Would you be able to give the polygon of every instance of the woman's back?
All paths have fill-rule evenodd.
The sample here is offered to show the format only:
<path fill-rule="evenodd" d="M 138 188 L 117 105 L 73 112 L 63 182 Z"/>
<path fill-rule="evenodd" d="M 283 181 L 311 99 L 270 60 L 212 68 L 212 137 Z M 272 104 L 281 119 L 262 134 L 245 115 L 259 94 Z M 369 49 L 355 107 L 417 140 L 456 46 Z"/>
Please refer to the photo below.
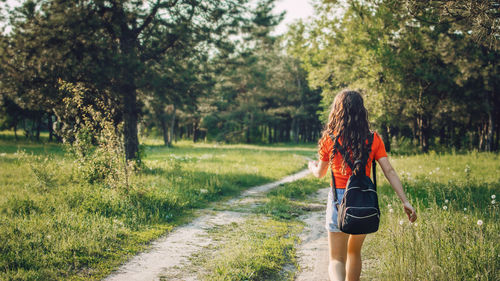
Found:
<path fill-rule="evenodd" d="M 343 164 L 343 160 L 341 155 L 339 151 L 333 156 L 332 160 L 331 167 L 334 172 L 336 183 L 336 188 L 342 189 L 345 188 L 348 179 L 352 173 L 352 172 L 349 166 Z M 372 145 L 369 157 L 365 167 L 366 175 L 370 177 L 370 174 L 372 162 L 373 159 L 377 160 L 383 157 L 387 157 L 387 155 L 384 144 L 382 140 L 378 134 L 374 132 Z M 319 155 L 321 161 L 330 161 L 331 154 L 333 149 L 333 142 L 330 136 L 327 135 L 322 137 L 319 143 Z M 342 141 L 340 139 L 338 144 L 342 145 Z M 368 139 L 364 142 L 368 143 Z"/>

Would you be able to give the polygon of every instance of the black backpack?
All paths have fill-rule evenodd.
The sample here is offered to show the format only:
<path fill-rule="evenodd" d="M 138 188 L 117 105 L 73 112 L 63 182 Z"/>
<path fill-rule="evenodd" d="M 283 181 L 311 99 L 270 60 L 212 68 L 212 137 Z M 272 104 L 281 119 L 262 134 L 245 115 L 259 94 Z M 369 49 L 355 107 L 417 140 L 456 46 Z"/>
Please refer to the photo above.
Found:
<path fill-rule="evenodd" d="M 342 232 L 350 234 L 366 234 L 378 231 L 380 220 L 380 211 L 378 203 L 378 198 L 376 190 L 376 164 L 374 159 L 372 164 L 373 172 L 373 183 L 370 177 L 366 176 L 365 169 L 371 150 L 371 146 L 373 142 L 374 135 L 372 132 L 368 139 L 368 149 L 362 153 L 362 158 L 357 160 L 353 164 L 347 150 L 339 144 L 337 138 L 330 134 L 334 145 L 332 153 L 335 155 L 336 151 L 340 152 L 344 160 L 353 172 L 356 165 L 361 164 L 361 169 L 357 176 L 352 174 L 348 180 L 342 202 L 338 204 L 338 199 L 336 191 L 335 180 L 333 170 L 331 172 L 333 187 L 332 189 L 338 214 L 338 227 Z"/>

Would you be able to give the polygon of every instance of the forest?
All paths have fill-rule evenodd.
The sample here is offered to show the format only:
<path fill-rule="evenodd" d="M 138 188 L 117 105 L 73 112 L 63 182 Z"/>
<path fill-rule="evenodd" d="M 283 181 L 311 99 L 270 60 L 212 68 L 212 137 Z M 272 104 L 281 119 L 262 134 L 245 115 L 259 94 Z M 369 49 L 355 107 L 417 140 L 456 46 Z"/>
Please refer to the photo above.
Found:
<path fill-rule="evenodd" d="M 190 139 L 194 142 L 252 143 L 317 142 L 335 94 L 346 87 L 363 92 L 372 128 L 382 134 L 388 152 L 393 147 L 406 147 L 415 152 L 443 149 L 497 151 L 499 147 L 500 121 L 500 94 L 499 1 L 412 1 L 376 0 L 342 1 L 314 0 L 314 16 L 291 24 L 284 35 L 271 35 L 285 15 L 273 13 L 275 0 L 134 1 L 130 0 L 25 0 L 18 8 L 11 8 L 4 2 L 0 9 L 1 31 L 0 40 L 0 130 L 13 130 L 15 138 L 40 139 L 40 132 L 48 132 L 50 141 L 72 143 L 85 124 L 91 124 L 93 132 L 102 132 L 104 117 L 121 137 L 127 160 L 140 158 L 140 139 L 150 136 L 162 137 L 166 147 L 181 139 Z"/>

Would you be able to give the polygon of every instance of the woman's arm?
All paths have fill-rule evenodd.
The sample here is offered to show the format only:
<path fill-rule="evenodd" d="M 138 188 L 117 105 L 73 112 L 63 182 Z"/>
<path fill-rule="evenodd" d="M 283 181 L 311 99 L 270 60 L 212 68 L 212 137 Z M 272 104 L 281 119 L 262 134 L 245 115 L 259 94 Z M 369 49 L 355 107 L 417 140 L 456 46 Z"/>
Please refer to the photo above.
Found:
<path fill-rule="evenodd" d="M 383 157 L 377 160 L 377 161 L 381 167 L 383 172 L 385 176 L 388 180 L 394 190 L 402 202 L 404 207 L 404 209 L 407 214 L 410 221 L 413 222 L 417 219 L 417 216 L 415 210 L 409 202 L 405 194 L 400 180 L 397 174 L 392 166 L 389 161 L 387 157 Z"/>
<path fill-rule="evenodd" d="M 320 160 L 321 161 L 309 161 L 308 166 L 309 169 L 315 177 L 320 178 L 325 176 L 327 172 L 329 162 Z"/>

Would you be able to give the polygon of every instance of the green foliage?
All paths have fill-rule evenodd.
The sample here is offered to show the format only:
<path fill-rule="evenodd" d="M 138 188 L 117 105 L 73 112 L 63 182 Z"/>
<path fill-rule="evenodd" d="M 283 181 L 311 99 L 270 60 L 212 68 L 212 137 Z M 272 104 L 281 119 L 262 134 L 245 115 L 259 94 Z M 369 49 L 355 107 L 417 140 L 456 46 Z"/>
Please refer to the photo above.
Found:
<path fill-rule="evenodd" d="M 36 180 L 36 186 L 38 192 L 45 192 L 49 190 L 54 187 L 55 183 L 55 173 L 57 169 L 54 164 L 54 158 L 49 156 L 44 157 L 40 155 L 31 155 L 29 156 L 23 151 L 17 153 L 19 156 L 18 161 L 21 162 L 27 163 Z"/>
<path fill-rule="evenodd" d="M 300 58 L 307 72 L 310 86 L 322 90 L 322 120 L 326 121 L 334 95 L 344 88 L 361 89 L 369 112 L 370 121 L 380 132 L 389 151 L 392 138 L 411 137 L 424 153 L 433 148 L 439 135 L 439 144 L 459 148 L 464 147 L 490 151 L 498 148 L 499 141 L 494 132 L 498 130 L 499 96 L 494 89 L 499 87 L 499 52 L 472 42 L 467 35 L 470 27 L 463 23 L 438 23 L 442 12 L 450 12 L 456 8 L 465 13 L 463 1 L 452 1 L 460 3 L 459 7 L 448 9 L 449 5 L 438 2 L 428 5 L 417 4 L 414 0 L 410 4 L 399 1 L 350 1 L 343 3 L 336 1 L 320 1 L 316 6 L 316 14 L 310 23 L 299 22 L 292 27 L 288 35 L 291 53 Z M 420 16 L 413 15 L 407 5 L 416 5 Z M 472 5 L 470 9 L 476 9 L 477 5 Z"/>
<path fill-rule="evenodd" d="M 57 90 L 58 79 L 75 83 L 85 83 L 95 90 L 96 96 L 109 94 L 118 101 L 114 106 L 119 119 L 123 120 L 124 147 L 126 159 L 136 159 L 139 146 L 137 129 L 141 103 L 149 96 L 166 103 L 174 103 L 189 92 L 188 97 L 182 99 L 183 104 L 197 96 L 197 91 L 203 88 L 201 79 L 191 79 L 192 74 L 201 75 L 192 65 L 203 60 L 190 61 L 185 57 L 208 56 L 209 50 L 220 42 L 227 42 L 226 38 L 246 20 L 247 0 L 164 1 L 148 2 L 131 0 L 117 1 L 84 1 L 25 1 L 16 9 L 9 11 L 11 15 L 9 23 L 13 30 L 8 34 L 0 36 L 1 59 L 0 81 L 5 93 L 21 107 L 50 113 L 61 104 L 63 98 Z M 181 66 L 184 62 L 192 66 Z M 194 107 L 189 112 L 197 111 Z"/>
<path fill-rule="evenodd" d="M 293 141 L 297 143 L 301 141 L 313 141 L 314 135 L 320 128 L 316 112 L 320 98 L 319 92 L 310 90 L 306 80 L 306 74 L 299 61 L 283 51 L 287 46 L 281 38 L 270 35 L 271 31 L 282 19 L 283 15 L 272 15 L 274 1 L 258 1 L 252 20 L 243 27 L 242 34 L 243 40 L 237 44 L 238 48 L 236 52 L 230 56 L 222 55 L 213 60 L 218 72 L 214 78 L 215 84 L 211 94 L 203 105 L 203 109 L 207 110 L 202 116 L 202 127 L 206 129 L 208 138 L 221 142 L 272 143 Z"/>
<path fill-rule="evenodd" d="M 63 142 L 67 144 L 68 150 L 75 158 L 75 176 L 89 183 L 103 183 L 112 188 L 129 188 L 130 176 L 133 170 L 134 162 L 126 160 L 123 143 L 123 123 L 115 124 L 109 103 L 102 100 L 98 100 L 87 103 L 84 101 L 84 97 L 90 94 L 81 84 L 76 85 L 61 81 L 60 84 L 60 91 L 65 92 L 65 97 L 63 100 L 65 110 L 60 116 L 60 120 L 65 124 L 70 124 L 69 118 L 75 119 L 71 128 L 64 127 L 60 132 Z"/>
<path fill-rule="evenodd" d="M 488 48 L 500 50 L 500 41 L 498 37 L 500 16 L 497 11 L 500 5 L 500 1 L 472 1 L 462 0 L 440 1 L 431 1 L 427 0 L 423 1 L 408 0 L 407 5 L 410 12 L 417 20 L 427 20 L 429 10 L 437 11 L 439 17 L 432 19 L 431 22 L 437 25 L 446 25 L 450 24 L 459 30 L 469 30 L 464 36 L 471 37 L 478 45 L 482 45 Z"/>

